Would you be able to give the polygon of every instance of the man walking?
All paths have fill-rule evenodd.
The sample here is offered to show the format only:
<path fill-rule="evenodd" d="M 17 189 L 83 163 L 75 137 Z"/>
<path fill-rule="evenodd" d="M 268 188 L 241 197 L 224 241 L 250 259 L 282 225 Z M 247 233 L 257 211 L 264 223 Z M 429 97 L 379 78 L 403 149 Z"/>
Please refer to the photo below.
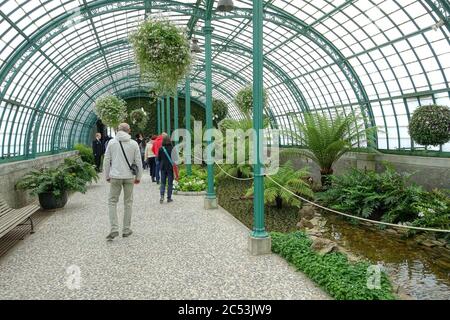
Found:
<path fill-rule="evenodd" d="M 143 173 L 140 150 L 137 142 L 131 139 L 130 132 L 130 126 L 126 123 L 120 124 L 115 138 L 109 142 L 104 159 L 104 168 L 106 180 L 111 184 L 109 198 L 109 215 L 111 227 L 111 231 L 107 238 L 110 241 L 119 235 L 119 228 L 117 212 L 117 205 L 123 187 L 124 192 L 124 206 L 123 237 L 127 237 L 132 234 L 132 230 L 130 229 L 133 203 L 133 192 L 134 184 L 139 184 Z M 137 165 L 138 171 L 135 177 L 130 168 L 133 164 Z"/>
<path fill-rule="evenodd" d="M 95 161 L 96 171 L 100 173 L 101 157 L 103 156 L 104 152 L 104 148 L 103 144 L 101 140 L 101 133 L 96 133 L 96 139 L 93 141 L 92 146 L 93 153 Z"/>

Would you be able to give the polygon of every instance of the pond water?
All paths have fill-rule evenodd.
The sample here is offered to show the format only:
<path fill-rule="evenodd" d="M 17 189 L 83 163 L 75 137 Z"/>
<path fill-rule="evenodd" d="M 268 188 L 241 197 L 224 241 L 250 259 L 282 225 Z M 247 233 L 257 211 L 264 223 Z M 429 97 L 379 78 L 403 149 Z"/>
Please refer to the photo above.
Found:
<path fill-rule="evenodd" d="M 324 215 L 328 221 L 327 230 L 324 235 L 355 254 L 368 259 L 371 263 L 381 265 L 395 284 L 401 286 L 407 294 L 416 299 L 431 299 L 450 300 L 450 255 L 448 251 L 432 249 L 418 244 L 412 239 L 405 240 L 396 235 L 392 235 L 384 231 L 371 229 L 360 225 L 354 225 L 337 216 Z"/>

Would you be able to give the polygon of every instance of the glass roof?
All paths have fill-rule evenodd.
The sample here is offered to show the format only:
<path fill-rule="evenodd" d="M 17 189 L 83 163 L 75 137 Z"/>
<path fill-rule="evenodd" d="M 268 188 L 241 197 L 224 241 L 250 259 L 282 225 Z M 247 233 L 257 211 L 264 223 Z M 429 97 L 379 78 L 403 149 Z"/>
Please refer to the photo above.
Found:
<path fill-rule="evenodd" d="M 274 126 L 292 128 L 289 116 L 315 110 L 332 116 L 337 112 L 364 112 L 369 118 L 370 124 L 378 127 L 378 149 L 407 150 L 415 147 L 408 133 L 409 118 L 417 106 L 432 103 L 449 105 L 450 51 L 450 6 L 448 0 L 264 0 L 264 83 L 269 95 L 269 105 Z M 94 100 L 107 93 L 125 95 L 130 92 L 145 92 L 149 89 L 140 79 L 128 37 L 148 15 L 165 16 L 204 43 L 202 28 L 204 24 L 205 0 L 154 0 L 126 1 L 104 0 L 0 0 L 0 158 L 21 157 L 69 149 L 77 142 L 87 142 L 97 118 L 93 113 Z M 252 0 L 234 0 L 236 9 L 229 13 L 213 12 L 213 96 L 227 102 L 230 107 L 230 117 L 237 118 L 242 116 L 232 101 L 237 92 L 252 81 Z M 193 96 L 204 102 L 205 88 L 204 55 L 199 54 L 191 75 Z M 450 152 L 450 143 L 435 149 Z M 282 145 L 291 143 L 286 137 L 282 137 Z M 180 84 L 180 94 L 184 93 L 184 84 Z"/>

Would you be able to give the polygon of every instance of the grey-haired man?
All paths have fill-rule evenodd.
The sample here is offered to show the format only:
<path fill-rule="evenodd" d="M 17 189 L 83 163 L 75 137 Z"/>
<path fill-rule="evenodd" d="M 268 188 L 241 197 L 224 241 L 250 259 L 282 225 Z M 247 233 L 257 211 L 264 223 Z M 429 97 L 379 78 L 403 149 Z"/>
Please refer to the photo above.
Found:
<path fill-rule="evenodd" d="M 130 134 L 130 126 L 126 123 L 120 124 L 115 138 L 109 142 L 104 159 L 104 168 L 106 180 L 111 184 L 109 198 L 109 215 L 111 227 L 111 231 L 106 240 L 112 241 L 115 237 L 119 236 L 119 228 L 117 212 L 117 205 L 123 187 L 124 192 L 124 210 L 123 231 L 122 236 L 127 237 L 132 234 L 132 230 L 130 229 L 133 203 L 133 194 L 134 184 L 139 184 L 143 173 L 140 149 L 136 141 L 132 140 Z M 130 169 L 131 164 L 136 164 L 138 168 L 138 172 L 135 177 Z"/>

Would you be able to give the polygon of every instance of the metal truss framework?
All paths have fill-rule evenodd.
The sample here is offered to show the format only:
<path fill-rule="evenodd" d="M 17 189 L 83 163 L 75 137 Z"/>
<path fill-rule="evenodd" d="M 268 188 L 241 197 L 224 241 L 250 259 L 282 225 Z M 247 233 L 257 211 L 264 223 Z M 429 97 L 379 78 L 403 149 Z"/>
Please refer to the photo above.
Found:
<path fill-rule="evenodd" d="M 450 6 L 448 0 L 372 0 L 310 1 L 264 0 L 264 83 L 270 97 L 270 116 L 273 126 L 293 129 L 290 115 L 302 116 L 303 112 L 320 112 L 332 116 L 338 112 L 357 112 L 364 116 L 366 126 L 379 126 L 378 148 L 391 150 L 416 148 L 407 131 L 410 115 L 418 105 L 430 103 L 450 104 L 449 78 L 450 74 Z M 142 20 L 153 15 L 166 17 L 187 30 L 188 35 L 204 40 L 201 30 L 205 20 L 206 0 L 142 0 L 136 1 L 98 0 L 51 0 L 43 2 L 28 0 L 0 0 L 0 161 L 17 160 L 70 149 L 76 142 L 88 142 L 96 117 L 92 110 L 96 98 L 106 93 L 143 92 L 149 89 L 142 86 L 127 37 Z M 231 118 L 242 117 L 232 101 L 238 90 L 252 81 L 252 0 L 235 0 L 236 10 L 230 13 L 212 12 L 213 36 L 213 95 L 229 103 Z M 192 90 L 203 100 L 206 90 L 204 60 L 198 56 L 192 75 Z M 450 145 L 444 145 L 437 150 L 450 151 Z M 282 144 L 290 144 L 289 138 L 282 137 Z"/>

